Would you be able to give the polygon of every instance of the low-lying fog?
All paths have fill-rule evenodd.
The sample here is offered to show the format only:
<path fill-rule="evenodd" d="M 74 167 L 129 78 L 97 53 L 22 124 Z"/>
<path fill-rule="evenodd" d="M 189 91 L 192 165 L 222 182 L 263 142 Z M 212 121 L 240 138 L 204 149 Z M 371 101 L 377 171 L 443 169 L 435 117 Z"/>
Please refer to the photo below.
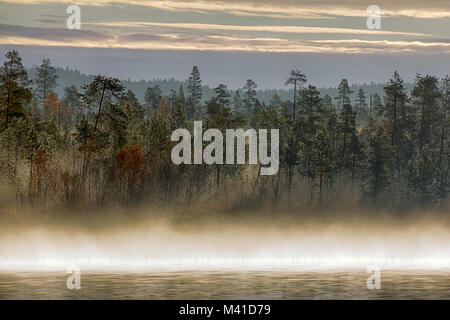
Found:
<path fill-rule="evenodd" d="M 162 218 L 144 218 L 142 212 L 137 215 L 122 213 L 121 218 L 108 218 L 105 213 L 94 215 L 85 214 L 82 218 L 65 218 L 60 215 L 54 220 L 47 217 L 44 221 L 28 222 L 2 222 L 0 226 L 0 270 L 66 269 L 70 265 L 95 269 L 107 268 L 120 269 L 225 268 L 294 268 L 303 269 L 357 267 L 373 265 L 396 268 L 450 268 L 450 243 L 448 214 L 415 213 L 400 217 L 387 214 L 373 216 L 365 214 L 329 214 L 319 218 L 312 214 L 299 216 L 284 214 L 252 214 L 245 217 L 226 216 L 186 219 L 179 221 Z"/>

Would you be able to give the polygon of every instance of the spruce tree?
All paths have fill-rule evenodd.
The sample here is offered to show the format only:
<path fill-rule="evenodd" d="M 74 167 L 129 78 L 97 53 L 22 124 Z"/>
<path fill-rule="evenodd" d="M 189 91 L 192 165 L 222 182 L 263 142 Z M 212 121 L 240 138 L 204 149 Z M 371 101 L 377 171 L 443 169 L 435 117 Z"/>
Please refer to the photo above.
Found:
<path fill-rule="evenodd" d="M 243 104 L 239 90 L 236 90 L 234 95 L 233 98 L 233 112 L 235 115 L 239 114 L 243 114 Z"/>
<path fill-rule="evenodd" d="M 249 79 L 248 79 L 243 89 L 245 96 L 244 100 L 243 100 L 246 111 L 246 115 L 248 120 L 250 120 L 251 114 L 252 116 L 254 106 L 256 102 L 256 97 L 257 95 L 256 90 L 257 86 L 255 82 L 253 80 Z"/>
<path fill-rule="evenodd" d="M 200 77 L 200 73 L 198 67 L 194 66 L 190 76 L 188 80 L 188 86 L 187 84 L 189 94 L 188 98 L 189 102 L 189 106 L 187 110 L 187 115 L 188 119 L 192 119 L 195 116 L 200 119 L 203 115 L 203 109 L 201 105 L 201 100 L 203 95 L 201 83 L 202 81 Z"/>
<path fill-rule="evenodd" d="M 215 89 L 214 87 L 214 91 L 216 95 L 217 102 L 223 106 L 229 106 L 229 99 L 231 96 L 228 91 L 227 86 L 223 84 L 219 84 Z"/>

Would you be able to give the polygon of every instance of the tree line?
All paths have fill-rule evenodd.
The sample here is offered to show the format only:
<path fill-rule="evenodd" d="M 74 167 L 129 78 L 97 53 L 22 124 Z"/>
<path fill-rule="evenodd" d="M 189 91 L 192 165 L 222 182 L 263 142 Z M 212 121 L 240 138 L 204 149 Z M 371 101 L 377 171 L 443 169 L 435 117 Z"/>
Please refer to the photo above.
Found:
<path fill-rule="evenodd" d="M 54 92 L 58 79 L 55 68 L 49 59 L 44 59 L 41 65 L 35 67 L 35 79 L 29 79 L 18 51 L 7 52 L 0 70 L 0 175 L 4 202 L 14 198 L 17 206 L 43 207 L 53 205 L 74 206 L 135 205 L 157 203 L 186 206 L 205 204 L 234 209 L 266 206 L 317 207 L 331 207 L 337 204 L 377 206 L 404 209 L 420 207 L 448 206 L 450 151 L 449 119 L 450 105 L 450 76 L 440 79 L 430 75 L 417 75 L 412 90 L 408 90 L 397 71 L 384 87 L 384 93 L 367 96 L 363 89 L 353 92 L 346 79 L 339 82 L 337 96 L 322 95 L 300 70 L 292 70 L 285 85 L 293 89 L 293 98 L 284 100 L 276 93 L 268 104 L 258 100 L 256 80 L 248 79 L 241 89 L 231 92 L 224 83 L 214 88 L 214 96 L 204 102 L 200 70 L 194 66 L 185 86 L 164 95 L 158 85 L 148 87 L 145 93 L 145 102 L 141 103 L 118 79 L 99 75 L 79 90 L 75 85 L 67 86 L 61 98 Z M 222 165 L 173 165 L 170 155 L 174 142 L 169 141 L 172 131 L 178 128 L 192 129 L 194 120 L 202 120 L 205 128 L 227 129 L 232 128 L 280 129 L 280 172 L 275 176 L 260 177 L 258 166 Z"/>

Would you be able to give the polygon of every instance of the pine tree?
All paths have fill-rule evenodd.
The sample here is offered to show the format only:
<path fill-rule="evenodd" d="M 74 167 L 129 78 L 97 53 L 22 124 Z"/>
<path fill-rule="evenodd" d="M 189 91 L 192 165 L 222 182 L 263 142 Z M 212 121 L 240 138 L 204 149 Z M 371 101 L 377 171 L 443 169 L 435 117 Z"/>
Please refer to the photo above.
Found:
<path fill-rule="evenodd" d="M 186 101 L 183 89 L 183 88 L 180 84 L 180 86 L 176 101 L 172 109 L 172 129 L 174 130 L 178 128 L 182 128 L 186 127 L 186 122 L 187 118 L 186 113 Z"/>
<path fill-rule="evenodd" d="M 407 139 L 406 131 L 411 123 L 411 112 L 407 104 L 408 100 L 408 97 L 406 93 L 406 89 L 403 84 L 403 81 L 400 77 L 397 71 L 395 71 L 393 77 L 384 88 L 385 93 L 384 100 L 385 102 L 383 110 L 383 117 L 389 121 L 391 128 L 391 135 L 390 142 L 393 149 L 396 164 L 395 164 L 397 179 L 399 178 L 402 165 L 402 159 L 406 158 L 404 147 Z"/>
<path fill-rule="evenodd" d="M 127 133 L 133 135 L 135 131 L 140 129 L 143 124 L 145 117 L 145 108 L 141 105 L 133 91 L 128 90 L 124 98 L 123 102 L 124 108 L 121 108 L 120 113 L 122 114 L 118 114 L 118 119 L 123 119 L 128 122 L 126 125 L 127 129 Z M 126 141 L 119 144 L 122 146 Z"/>
<path fill-rule="evenodd" d="M 60 120 L 60 104 L 58 100 L 58 97 L 56 93 L 52 92 L 47 97 L 43 104 L 43 113 L 45 116 L 45 120 L 49 120 L 54 117 L 58 117 L 58 122 L 60 123 L 59 118 Z"/>
<path fill-rule="evenodd" d="M 427 144 L 431 146 L 433 133 L 432 131 L 434 123 L 440 120 L 439 107 L 438 102 L 441 96 L 441 93 L 438 86 L 438 79 L 435 77 L 427 75 L 423 77 L 417 74 L 416 80 L 416 84 L 411 94 L 414 103 L 419 109 L 419 148 L 421 153 L 423 148 Z"/>
<path fill-rule="evenodd" d="M 350 95 L 354 92 L 350 90 L 347 79 L 343 79 L 340 83 L 338 87 L 338 96 L 334 98 L 337 102 L 337 106 L 342 108 L 346 105 L 350 105 L 351 103 L 349 95 Z"/>
<path fill-rule="evenodd" d="M 159 104 L 162 97 L 162 93 L 159 84 L 154 84 L 156 85 L 152 88 L 153 87 L 148 87 L 146 90 L 145 95 L 144 97 L 146 110 L 148 115 L 153 111 L 157 109 Z"/>
<path fill-rule="evenodd" d="M 25 70 L 18 52 L 14 50 L 6 53 L 6 59 L 0 69 L 0 104 L 4 118 L 4 128 L 7 130 L 11 117 L 22 117 L 25 113 L 24 104 L 29 103 L 32 97 L 31 91 L 29 87 L 31 83 Z"/>
<path fill-rule="evenodd" d="M 381 204 L 386 195 L 391 184 L 390 165 L 392 156 L 390 143 L 382 127 L 379 126 L 375 134 L 370 140 L 367 158 L 367 163 L 365 179 L 362 188 L 363 195 L 371 202 L 375 205 Z"/>
<path fill-rule="evenodd" d="M 297 85 L 301 86 L 306 83 L 307 79 L 305 74 L 304 74 L 299 70 L 291 70 L 291 72 L 290 76 L 286 82 L 285 81 L 285 85 L 293 85 L 294 87 L 294 93 L 293 112 L 292 117 L 293 121 L 295 121 L 296 115 L 296 103 L 297 89 Z"/>
<path fill-rule="evenodd" d="M 276 110 L 280 112 L 282 108 L 282 103 L 280 95 L 277 93 L 275 93 L 272 97 L 270 102 L 270 106 L 271 106 L 276 109 Z"/>
<path fill-rule="evenodd" d="M 369 113 L 368 107 L 365 94 L 363 89 L 361 87 L 358 92 L 358 95 L 355 106 L 357 117 L 358 123 L 361 123 L 368 119 Z"/>
<path fill-rule="evenodd" d="M 233 112 L 235 115 L 239 114 L 243 114 L 243 104 L 239 90 L 236 90 L 234 95 L 233 98 Z"/>
<path fill-rule="evenodd" d="M 436 193 L 439 184 L 435 175 L 440 171 L 436 168 L 439 164 L 441 139 L 442 130 L 440 129 L 440 125 L 444 116 L 442 106 L 442 91 L 439 89 L 438 78 L 428 75 L 424 76 L 417 75 L 416 82 L 411 94 L 413 102 L 417 111 L 417 134 L 418 146 L 414 153 L 413 165 L 415 166 L 414 171 L 417 175 L 414 179 L 415 195 L 420 204 L 426 205 L 440 197 Z"/>
<path fill-rule="evenodd" d="M 75 127 L 75 132 L 74 137 L 78 147 L 78 150 L 84 152 L 82 153 L 87 154 L 87 150 L 89 146 L 89 142 L 92 137 L 93 129 L 93 127 L 86 118 L 83 114 L 79 122 Z"/>
<path fill-rule="evenodd" d="M 331 145 L 328 151 L 328 157 L 331 170 L 327 176 L 326 183 L 327 189 L 331 192 L 334 186 L 335 180 L 335 172 L 338 166 L 339 155 L 338 148 L 338 116 L 336 112 L 336 107 L 331 103 L 331 97 L 329 101 L 324 100 L 325 118 L 322 119 L 326 134 L 328 134 L 331 141 Z"/>
<path fill-rule="evenodd" d="M 41 102 L 44 102 L 49 94 L 55 89 L 56 85 L 56 81 L 58 77 L 56 73 L 56 68 L 51 65 L 50 59 L 43 59 L 43 60 L 40 66 L 35 66 L 36 72 L 36 77 L 34 81 L 36 85 L 36 92 Z"/>
<path fill-rule="evenodd" d="M 351 191 L 353 191 L 355 182 L 357 178 L 359 178 L 362 168 L 362 163 L 364 159 L 364 153 L 363 151 L 364 147 L 359 138 L 357 134 L 353 134 L 350 140 L 349 151 L 349 160 L 347 168 L 349 174 L 351 178 Z"/>
<path fill-rule="evenodd" d="M 241 120 L 242 117 L 239 115 L 236 116 L 232 114 L 231 110 L 225 103 L 221 102 L 220 96 L 227 92 L 224 90 L 217 90 L 216 92 L 219 96 L 211 98 L 207 103 L 206 108 L 206 128 L 212 128 L 219 129 L 223 134 L 227 129 L 240 127 L 242 123 Z M 219 164 L 212 165 L 211 171 L 215 172 L 216 190 L 219 190 L 220 184 L 222 180 L 222 176 L 226 176 L 226 175 L 230 170 Z"/>
<path fill-rule="evenodd" d="M 352 155 L 350 149 L 351 142 L 354 138 L 356 134 L 356 114 L 351 105 L 346 103 L 341 110 L 339 120 L 339 122 L 337 127 L 340 144 L 340 151 L 339 166 L 341 172 L 348 171 L 351 167 L 352 159 Z"/>
<path fill-rule="evenodd" d="M 436 188 L 437 196 L 441 204 L 444 203 L 450 190 L 450 129 L 450 76 L 447 75 L 442 81 L 443 82 L 442 89 L 441 111 L 442 117 L 440 125 L 441 126 L 438 161 L 436 168 L 437 168 L 435 175 L 437 179 Z"/>
<path fill-rule="evenodd" d="M 313 183 L 318 171 L 315 161 L 315 150 L 317 146 L 314 139 L 319 128 L 322 115 L 322 100 L 320 97 L 320 93 L 315 86 L 310 85 L 301 91 L 299 100 L 301 106 L 296 126 L 302 127 L 299 139 L 300 144 L 299 161 L 299 168 L 301 173 L 309 179 L 310 183 L 310 197 L 312 201 L 314 187 Z"/>
<path fill-rule="evenodd" d="M 177 100 L 172 110 L 172 130 L 173 130 L 186 127 L 186 114 L 184 104 L 181 100 Z"/>
<path fill-rule="evenodd" d="M 83 103 L 89 108 L 95 107 L 98 102 L 98 106 L 96 118 L 91 137 L 83 162 L 81 184 L 81 188 L 85 187 L 88 172 L 90 168 L 90 161 L 98 129 L 105 109 L 109 108 L 113 108 L 113 110 L 118 112 L 117 107 L 123 98 L 124 92 L 124 87 L 117 78 L 110 78 L 99 75 L 89 84 L 82 86 L 83 91 L 82 96 Z"/>
<path fill-rule="evenodd" d="M 371 111 L 372 117 L 379 118 L 381 117 L 384 111 L 383 108 L 382 100 L 379 94 L 378 93 L 374 93 L 376 94 L 373 94 L 371 109 Z"/>
<path fill-rule="evenodd" d="M 323 101 L 324 106 L 328 108 L 332 108 L 333 106 L 332 99 L 328 94 L 324 96 Z"/>
<path fill-rule="evenodd" d="M 140 105 L 136 106 L 137 110 L 133 108 L 133 106 L 131 110 L 126 110 L 120 105 L 112 103 L 107 109 L 107 116 L 105 119 L 105 126 L 108 133 L 109 131 L 109 136 L 113 150 L 117 150 L 121 148 L 126 144 L 127 140 L 127 128 L 131 123 L 130 118 L 134 120 L 137 118 L 133 111 L 135 111 L 139 114 Z"/>
<path fill-rule="evenodd" d="M 75 123 L 78 123 L 80 121 L 83 111 L 82 107 L 81 96 L 78 91 L 77 87 L 74 85 L 67 87 L 64 90 L 64 96 L 61 102 L 64 106 L 68 108 L 71 112 L 75 114 Z"/>
<path fill-rule="evenodd" d="M 128 105 L 133 109 L 141 109 L 142 107 L 139 102 L 136 96 L 132 90 L 128 90 L 125 94 L 125 98 Z"/>
<path fill-rule="evenodd" d="M 317 132 L 314 138 L 314 158 L 313 156 L 314 166 L 316 169 L 319 180 L 319 207 L 323 202 L 324 187 L 329 177 L 333 170 L 333 162 L 331 157 L 333 145 L 333 142 L 330 134 L 325 127 L 321 127 Z"/>

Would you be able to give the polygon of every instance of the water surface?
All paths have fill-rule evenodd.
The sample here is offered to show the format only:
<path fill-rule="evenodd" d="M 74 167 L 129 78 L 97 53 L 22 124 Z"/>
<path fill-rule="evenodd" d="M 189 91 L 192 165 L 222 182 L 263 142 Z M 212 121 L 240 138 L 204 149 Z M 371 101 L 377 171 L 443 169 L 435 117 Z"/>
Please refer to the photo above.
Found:
<path fill-rule="evenodd" d="M 81 272 L 81 290 L 67 290 L 66 282 L 69 275 L 64 272 L 50 272 L 0 271 L 0 299 L 450 299 L 450 270 L 381 270 L 381 290 L 367 290 L 366 280 L 371 275 L 360 269 L 340 269 L 336 270 L 308 271 L 270 270 L 239 271 L 233 270 L 208 270 L 146 271 L 138 271 L 128 272 L 112 270 Z"/>

